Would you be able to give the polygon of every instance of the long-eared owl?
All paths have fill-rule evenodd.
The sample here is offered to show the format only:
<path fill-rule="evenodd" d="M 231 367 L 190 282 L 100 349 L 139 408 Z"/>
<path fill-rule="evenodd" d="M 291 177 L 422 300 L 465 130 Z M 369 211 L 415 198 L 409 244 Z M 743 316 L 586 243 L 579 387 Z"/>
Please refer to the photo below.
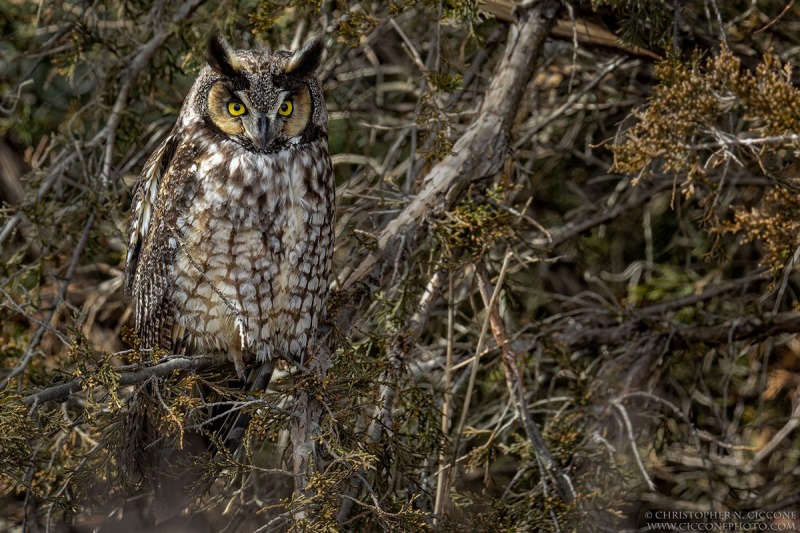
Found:
<path fill-rule="evenodd" d="M 295 53 L 279 50 L 233 50 L 225 40 L 217 36 L 209 41 L 207 66 L 203 68 L 184 103 L 173 130 L 146 162 L 134 192 L 125 285 L 134 302 L 136 329 L 144 347 L 191 353 L 226 353 L 242 379 L 246 360 L 269 361 L 280 356 L 302 362 L 316 329 L 327 295 L 333 247 L 334 180 L 327 139 L 327 115 L 317 71 L 324 48 L 316 39 Z"/>

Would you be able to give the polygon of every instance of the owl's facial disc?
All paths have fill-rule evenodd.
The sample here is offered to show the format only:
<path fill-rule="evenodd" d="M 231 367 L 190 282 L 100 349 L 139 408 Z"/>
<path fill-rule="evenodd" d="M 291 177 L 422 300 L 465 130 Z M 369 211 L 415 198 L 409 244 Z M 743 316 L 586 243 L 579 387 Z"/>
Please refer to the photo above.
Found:
<path fill-rule="evenodd" d="M 267 153 L 273 153 L 305 141 L 305 134 L 311 118 L 312 108 L 311 97 L 307 86 L 295 83 L 291 89 L 278 89 L 272 98 L 261 101 L 261 105 L 256 105 L 249 89 L 237 89 L 225 81 L 218 81 L 208 91 L 206 122 L 221 133 L 252 151 Z"/>

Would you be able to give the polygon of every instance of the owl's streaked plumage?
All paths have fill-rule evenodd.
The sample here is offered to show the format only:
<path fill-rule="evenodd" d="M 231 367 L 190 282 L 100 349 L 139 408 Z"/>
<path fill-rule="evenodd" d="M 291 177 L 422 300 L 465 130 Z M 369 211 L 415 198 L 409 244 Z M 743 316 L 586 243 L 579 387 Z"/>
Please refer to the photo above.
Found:
<path fill-rule="evenodd" d="M 226 353 L 242 378 L 245 360 L 269 361 L 280 356 L 302 362 L 318 323 L 328 288 L 333 242 L 334 179 L 327 138 L 327 115 L 321 87 L 315 73 L 323 51 L 321 42 L 315 40 L 296 53 L 278 50 L 233 50 L 222 38 L 210 40 L 208 61 L 186 99 L 173 130 L 147 161 L 134 192 L 125 285 L 134 302 L 136 328 L 144 347 L 159 347 L 172 352 L 182 350 L 192 353 Z"/>

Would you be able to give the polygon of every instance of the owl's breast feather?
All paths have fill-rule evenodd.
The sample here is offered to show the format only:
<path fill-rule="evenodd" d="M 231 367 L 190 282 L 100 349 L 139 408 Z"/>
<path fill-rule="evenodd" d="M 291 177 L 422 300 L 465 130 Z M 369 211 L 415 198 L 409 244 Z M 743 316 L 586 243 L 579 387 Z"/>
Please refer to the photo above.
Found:
<path fill-rule="evenodd" d="M 303 174 L 308 168 L 307 154 L 289 158 L 290 153 L 266 155 L 247 153 L 229 156 L 222 149 L 196 162 L 194 199 L 189 203 L 187 215 L 179 219 L 180 233 L 184 244 L 177 252 L 175 301 L 181 309 L 179 319 L 201 347 L 227 350 L 242 348 L 263 359 L 277 350 L 293 356 L 304 349 L 322 303 L 320 292 L 328 284 L 320 277 L 319 264 L 326 261 L 316 243 L 320 236 L 321 225 L 328 217 L 324 211 L 328 204 L 313 205 L 307 200 L 308 192 Z"/>

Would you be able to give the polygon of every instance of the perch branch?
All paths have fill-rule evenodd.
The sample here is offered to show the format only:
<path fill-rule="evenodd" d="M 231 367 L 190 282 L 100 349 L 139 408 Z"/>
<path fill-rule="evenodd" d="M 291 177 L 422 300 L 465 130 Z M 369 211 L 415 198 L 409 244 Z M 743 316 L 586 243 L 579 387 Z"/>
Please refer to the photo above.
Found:
<path fill-rule="evenodd" d="M 142 368 L 126 367 L 119 374 L 118 386 L 122 387 L 141 383 L 153 377 L 162 377 L 178 370 L 196 370 L 212 366 L 228 360 L 223 356 L 198 355 L 189 357 L 170 357 L 152 366 Z M 49 401 L 60 401 L 71 395 L 84 389 L 84 380 L 77 378 L 63 384 L 47 388 L 23 398 L 23 403 L 36 408 Z"/>

